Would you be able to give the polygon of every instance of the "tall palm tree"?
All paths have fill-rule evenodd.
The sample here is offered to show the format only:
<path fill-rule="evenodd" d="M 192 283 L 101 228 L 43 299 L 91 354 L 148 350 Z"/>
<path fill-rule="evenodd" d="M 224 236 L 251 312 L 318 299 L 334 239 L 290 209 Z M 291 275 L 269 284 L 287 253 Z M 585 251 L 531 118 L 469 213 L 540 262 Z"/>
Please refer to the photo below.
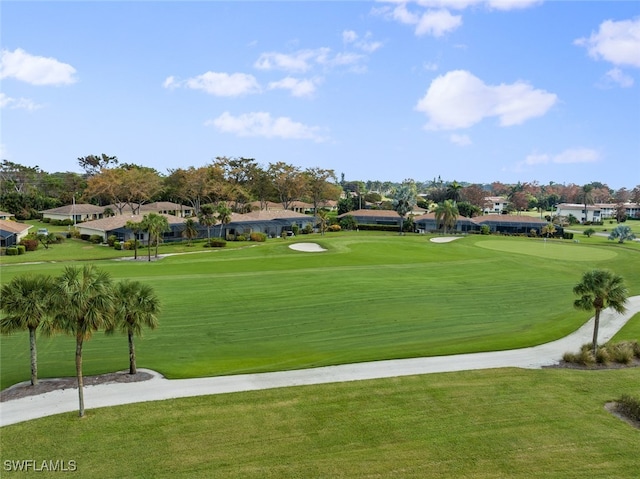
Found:
<path fill-rule="evenodd" d="M 400 217 L 400 235 L 403 235 L 404 220 L 405 216 L 410 212 L 416 204 L 415 184 L 404 183 L 399 186 L 395 192 L 393 200 L 393 207 Z"/>
<path fill-rule="evenodd" d="M 160 310 L 160 301 L 151 286 L 137 281 L 124 280 L 116 284 L 114 291 L 115 308 L 114 313 L 114 322 L 106 329 L 107 333 L 112 333 L 116 328 L 128 334 L 129 354 L 129 374 L 137 374 L 134 335 L 141 336 L 143 326 L 154 330 L 158 324 L 158 317 Z"/>
<path fill-rule="evenodd" d="M 594 356 L 596 353 L 600 314 L 602 310 L 608 307 L 619 313 L 624 312 L 628 291 L 625 286 L 622 277 L 606 270 L 598 270 L 596 269 L 583 274 L 582 281 L 573 288 L 573 292 L 581 298 L 574 300 L 574 307 L 581 310 L 590 311 L 595 310 L 594 330 L 592 344 Z"/>
<path fill-rule="evenodd" d="M 586 223 L 587 219 L 587 210 L 588 204 L 593 204 L 593 191 L 594 187 L 589 184 L 585 184 L 581 189 L 579 196 L 584 206 L 584 216 L 583 223 Z"/>
<path fill-rule="evenodd" d="M 0 333 L 7 334 L 21 330 L 29 330 L 31 371 L 31 384 L 36 385 L 38 381 L 36 337 L 36 332 L 39 327 L 50 334 L 53 330 L 50 318 L 53 280 L 50 276 L 40 275 L 15 276 L 10 282 L 3 285 L 0 294 L 0 310 L 5 314 L 0 320 Z"/>
<path fill-rule="evenodd" d="M 451 228 L 455 227 L 459 213 L 458 209 L 456 205 L 453 200 L 445 200 L 437 205 L 434 211 L 436 219 L 436 225 L 439 226 L 442 222 L 444 235 L 447 233 L 447 228 Z"/>
<path fill-rule="evenodd" d="M 207 228 L 207 237 L 208 243 L 209 245 L 211 240 L 210 233 L 210 227 L 214 225 L 217 220 L 215 215 L 216 211 L 212 204 L 205 204 L 200 208 L 199 217 L 199 223 Z"/>
<path fill-rule="evenodd" d="M 110 275 L 90 264 L 83 267 L 70 266 L 65 268 L 61 276 L 56 279 L 53 311 L 55 315 L 55 323 L 62 330 L 75 336 L 76 342 L 75 360 L 79 397 L 79 416 L 84 417 L 83 375 L 82 366 L 82 350 L 84 341 L 90 339 L 93 332 L 110 327 L 113 315 L 113 287 Z"/>
<path fill-rule="evenodd" d="M 138 253 L 138 233 L 144 230 L 144 228 L 141 222 L 136 222 L 131 220 L 126 222 L 125 227 L 131 230 L 134 235 L 134 259 L 137 259 Z"/>
<path fill-rule="evenodd" d="M 144 216 L 142 223 L 144 230 L 148 231 L 149 239 L 149 245 L 148 243 L 149 251 L 149 261 L 151 261 L 151 243 L 155 244 L 155 257 L 158 258 L 158 246 L 162 238 L 162 234 L 167 231 L 170 231 L 169 223 L 166 217 L 160 214 L 155 213 L 151 213 Z"/>
<path fill-rule="evenodd" d="M 232 211 L 224 204 L 222 203 L 217 206 L 217 220 L 220 221 L 220 238 L 223 234 L 223 227 L 231 221 Z"/>
<path fill-rule="evenodd" d="M 195 221 L 191 218 L 186 219 L 184 224 L 185 226 L 182 232 L 183 237 L 187 238 L 188 242 L 188 246 L 191 246 L 193 238 L 196 238 L 198 235 L 198 231 L 195 225 Z"/>
<path fill-rule="evenodd" d="M 460 199 L 461 193 L 462 188 L 463 188 L 461 184 L 454 180 L 453 182 L 448 185 L 446 190 L 447 198 L 448 199 L 452 200 L 455 205 Z"/>

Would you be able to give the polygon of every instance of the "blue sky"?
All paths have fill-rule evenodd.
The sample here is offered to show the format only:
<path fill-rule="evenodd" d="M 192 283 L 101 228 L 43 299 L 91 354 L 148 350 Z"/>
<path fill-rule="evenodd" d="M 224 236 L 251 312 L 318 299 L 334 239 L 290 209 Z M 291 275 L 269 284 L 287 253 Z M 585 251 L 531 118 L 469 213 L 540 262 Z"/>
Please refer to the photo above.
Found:
<path fill-rule="evenodd" d="M 427 181 L 439 176 L 446 181 L 572 183 L 603 182 L 614 188 L 640 185 L 640 3 L 633 1 L 441 0 L 418 1 L 230 2 L 205 1 L 37 2 L 3 0 L 1 7 L 0 101 L 2 118 L 1 158 L 49 171 L 80 171 L 76 158 L 101 153 L 117 156 L 121 162 L 150 166 L 165 174 L 171 168 L 205 165 L 217 156 L 252 157 L 264 166 L 281 160 L 301 167 L 331 168 L 349 180 Z"/>

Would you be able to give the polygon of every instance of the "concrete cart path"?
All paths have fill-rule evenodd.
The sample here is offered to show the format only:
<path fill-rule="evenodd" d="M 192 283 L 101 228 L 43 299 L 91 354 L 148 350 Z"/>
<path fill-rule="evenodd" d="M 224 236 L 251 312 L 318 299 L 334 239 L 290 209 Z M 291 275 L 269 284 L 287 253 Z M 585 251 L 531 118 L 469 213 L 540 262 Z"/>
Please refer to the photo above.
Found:
<path fill-rule="evenodd" d="M 513 367 L 535 369 L 558 363 L 565 352 L 573 352 L 592 340 L 594 317 L 573 333 L 559 340 L 533 347 L 512 350 L 409 359 L 387 360 L 289 371 L 189 379 L 169 380 L 154 371 L 144 370 L 155 376 L 151 380 L 136 382 L 103 384 L 84 387 L 85 406 L 87 410 L 103 407 L 157 400 L 305 385 L 310 385 L 455 371 Z M 0 403 L 0 427 L 51 415 L 78 410 L 78 391 L 74 388 L 53 391 L 36 396 L 31 396 Z M 611 339 L 634 314 L 640 312 L 640 296 L 629 298 L 626 312 L 622 315 L 609 310 L 603 311 L 600 319 L 599 342 L 603 343 Z"/>

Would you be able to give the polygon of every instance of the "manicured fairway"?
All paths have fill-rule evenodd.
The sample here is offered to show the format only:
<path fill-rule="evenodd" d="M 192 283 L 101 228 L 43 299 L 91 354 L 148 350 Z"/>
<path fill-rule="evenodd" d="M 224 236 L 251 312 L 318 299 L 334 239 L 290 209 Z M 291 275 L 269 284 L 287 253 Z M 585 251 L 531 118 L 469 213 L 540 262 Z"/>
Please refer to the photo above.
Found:
<path fill-rule="evenodd" d="M 2 461 L 21 459 L 75 461 L 77 473 L 67 475 L 85 478 L 307 478 L 312 477 L 345 478 L 399 477 L 404 478 L 551 478 L 566 479 L 599 478 L 636 479 L 640 465 L 640 432 L 603 409 L 605 403 L 626 394 L 640 396 L 640 368 L 623 370 L 597 371 L 554 370 L 494 370 L 439 374 L 191 398 L 92 410 L 82 419 L 70 413 L 2 428 Z M 3 472 L 2 478 L 25 476 Z M 34 473 L 26 477 L 50 477 L 44 473 Z"/>
<path fill-rule="evenodd" d="M 626 278 L 631 294 L 640 294 L 640 251 L 611 245 L 593 246 L 570 243 L 554 245 L 572 252 L 554 257 L 521 253 L 545 248 L 539 239 L 471 236 L 446 244 L 431 243 L 428 236 L 354 233 L 329 236 L 308 236 L 300 239 L 318 242 L 329 251 L 310 254 L 289 249 L 289 242 L 281 240 L 206 253 L 167 257 L 157 262 L 103 261 L 95 263 L 112 274 L 114 279 L 134 278 L 152 285 L 164 302 L 159 328 L 137 341 L 138 366 L 152 368 L 172 378 L 205 376 L 299 368 L 362 361 L 506 349 L 535 345 L 566 335 L 588 319 L 589 313 L 574 310 L 572 290 L 585 270 L 598 266 L 612 269 Z M 125 369 L 129 363 L 125 336 L 105 337 L 101 332 L 85 345 L 84 364 L 86 375 Z M 74 376 L 74 340 L 61 336 L 38 341 L 40 377 Z M 29 378 L 28 336 L 24 333 L 1 338 L 2 388 Z M 2 266 L 2 283 L 15 275 L 28 272 L 59 273 L 66 263 Z"/>
<path fill-rule="evenodd" d="M 588 247 L 588 250 L 575 243 L 568 243 L 564 241 L 538 239 L 537 241 L 513 241 L 507 242 L 498 240 L 492 241 L 486 241 L 479 243 L 481 247 L 498 251 L 525 254 L 541 258 L 585 262 L 612 260 L 617 254 L 616 250 L 593 247 Z"/>

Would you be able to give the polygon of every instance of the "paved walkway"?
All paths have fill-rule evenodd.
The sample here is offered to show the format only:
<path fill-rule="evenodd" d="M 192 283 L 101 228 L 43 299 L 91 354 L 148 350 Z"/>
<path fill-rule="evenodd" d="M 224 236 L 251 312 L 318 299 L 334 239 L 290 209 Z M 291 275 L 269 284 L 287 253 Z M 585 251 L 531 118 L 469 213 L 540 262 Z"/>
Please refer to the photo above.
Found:
<path fill-rule="evenodd" d="M 154 375 L 153 379 L 140 382 L 103 384 L 84 387 L 85 407 L 88 409 L 157 400 L 305 385 L 310 385 L 455 371 L 513 367 L 535 369 L 558 363 L 565 352 L 577 350 L 592 339 L 594 318 L 592 318 L 577 331 L 564 338 L 535 347 L 504 351 L 409 359 L 380 361 L 279 372 L 174 380 L 169 380 L 154 371 L 144 370 Z M 77 410 L 78 404 L 77 389 L 66 389 L 0 403 L 0 427 L 41 417 Z M 629 299 L 626 312 L 621 315 L 606 309 L 601 315 L 599 334 L 599 341 L 603 343 L 609 340 L 632 316 L 640 311 L 640 295 Z"/>

